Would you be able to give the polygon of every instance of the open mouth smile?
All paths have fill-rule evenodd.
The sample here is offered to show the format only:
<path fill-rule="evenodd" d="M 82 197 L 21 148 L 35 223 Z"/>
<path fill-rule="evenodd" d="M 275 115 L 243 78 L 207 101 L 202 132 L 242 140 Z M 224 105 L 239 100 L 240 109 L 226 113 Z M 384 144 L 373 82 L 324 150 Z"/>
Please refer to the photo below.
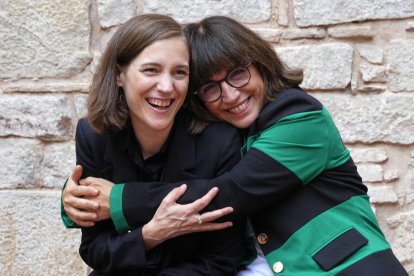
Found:
<path fill-rule="evenodd" d="M 248 105 L 251 98 L 252 97 L 248 97 L 247 99 L 242 102 L 238 105 L 227 110 L 231 113 L 240 113 L 246 109 Z"/>
<path fill-rule="evenodd" d="M 147 100 L 148 104 L 155 108 L 160 109 L 167 109 L 171 106 L 174 101 L 174 99 L 164 99 L 150 98 L 145 99 Z"/>

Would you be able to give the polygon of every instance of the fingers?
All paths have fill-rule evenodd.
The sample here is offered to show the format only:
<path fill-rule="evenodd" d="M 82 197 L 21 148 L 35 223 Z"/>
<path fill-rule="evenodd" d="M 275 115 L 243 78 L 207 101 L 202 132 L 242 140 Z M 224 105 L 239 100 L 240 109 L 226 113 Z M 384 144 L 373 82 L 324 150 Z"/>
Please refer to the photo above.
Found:
<path fill-rule="evenodd" d="M 69 218 L 77 224 L 77 225 L 87 227 L 94 226 L 98 216 L 94 213 L 76 209 L 74 208 L 67 208 L 66 212 Z"/>
<path fill-rule="evenodd" d="M 70 194 L 71 194 L 76 197 L 89 197 L 89 198 L 97 196 L 99 194 L 99 190 L 97 188 L 88 186 L 83 186 L 77 185 L 79 186 L 74 187 L 70 190 Z"/>
<path fill-rule="evenodd" d="M 74 169 L 71 176 L 72 177 L 70 178 L 74 180 L 72 181 L 79 182 L 80 179 L 83 173 L 83 169 L 81 165 L 77 165 Z"/>
<path fill-rule="evenodd" d="M 225 222 L 221 223 L 204 223 L 194 228 L 192 232 L 200 232 L 215 231 L 225 229 L 233 226 L 233 223 L 231 222 Z"/>
<path fill-rule="evenodd" d="M 201 219 L 203 223 L 207 222 L 211 222 L 216 220 L 220 218 L 233 212 L 233 208 L 231 207 L 226 207 L 224 208 L 208 212 L 206 212 L 201 215 Z M 197 219 L 197 224 L 198 222 L 198 217 Z"/>
<path fill-rule="evenodd" d="M 72 207 L 77 209 L 81 209 L 81 210 L 93 212 L 99 209 L 99 204 L 96 202 L 89 199 L 76 197 L 71 197 L 73 198 L 69 198 L 65 203 L 65 206 Z"/>
<path fill-rule="evenodd" d="M 163 200 L 161 204 L 171 205 L 175 203 L 185 192 L 187 188 L 187 185 L 185 184 L 180 185 L 182 186 L 177 187 L 170 191 L 167 195 Z"/>
<path fill-rule="evenodd" d="M 205 208 L 212 200 L 217 194 L 218 193 L 218 189 L 219 188 L 215 187 L 208 191 L 208 193 L 201 198 L 197 200 L 190 204 L 189 205 L 193 208 L 195 212 L 199 212 Z"/>

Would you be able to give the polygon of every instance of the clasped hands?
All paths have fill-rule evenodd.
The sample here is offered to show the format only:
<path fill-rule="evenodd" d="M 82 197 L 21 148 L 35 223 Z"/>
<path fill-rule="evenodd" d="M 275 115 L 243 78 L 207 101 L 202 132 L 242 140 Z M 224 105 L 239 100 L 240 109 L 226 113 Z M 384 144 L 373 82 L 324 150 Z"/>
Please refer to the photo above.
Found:
<path fill-rule="evenodd" d="M 143 226 L 142 232 L 146 239 L 146 247 L 151 248 L 169 239 L 186 234 L 196 232 L 212 231 L 224 229 L 232 226 L 232 222 L 214 222 L 215 220 L 233 212 L 233 208 L 229 207 L 207 212 L 201 214 L 200 212 L 208 205 L 218 192 L 218 188 L 213 188 L 205 195 L 199 199 L 191 203 L 183 205 L 177 203 L 177 201 L 186 191 L 188 185 L 184 184 L 175 188 L 163 199 L 154 216 L 148 223 Z M 80 180 L 83 170 L 81 166 L 77 165 L 67 183 L 62 195 L 62 201 L 66 212 L 70 219 L 80 226 L 87 227 L 94 226 L 95 222 L 111 218 L 110 217 L 109 195 L 114 184 L 107 180 L 101 178 L 89 177 Z"/>

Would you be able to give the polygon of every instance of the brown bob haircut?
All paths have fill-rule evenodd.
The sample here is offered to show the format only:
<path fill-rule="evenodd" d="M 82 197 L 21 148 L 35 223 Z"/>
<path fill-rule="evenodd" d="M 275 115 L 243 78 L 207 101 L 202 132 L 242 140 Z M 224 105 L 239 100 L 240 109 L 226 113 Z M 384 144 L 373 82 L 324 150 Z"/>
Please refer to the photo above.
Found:
<path fill-rule="evenodd" d="M 111 38 L 103 54 L 91 84 L 87 105 L 88 112 L 87 119 L 94 130 L 100 133 L 113 133 L 123 128 L 129 116 L 128 109 L 123 89 L 117 85 L 116 78 L 119 73 L 118 66 L 126 66 L 148 46 L 159 40 L 183 36 L 182 27 L 172 18 L 164 15 L 152 14 L 146 14 L 134 17 L 129 20 L 120 27 Z"/>
<path fill-rule="evenodd" d="M 282 62 L 270 44 L 255 33 L 235 20 L 224 16 L 212 16 L 204 19 L 197 23 L 188 24 L 184 29 L 185 35 L 190 45 L 191 55 L 191 70 L 189 90 L 189 106 L 191 110 L 197 118 L 206 121 L 217 121 L 217 118 L 210 114 L 205 107 L 203 102 L 193 93 L 209 80 L 214 74 L 231 69 L 236 66 L 242 65 L 246 65 L 250 62 L 255 65 L 264 80 L 266 97 L 265 98 L 267 102 L 274 100 L 279 93 L 285 89 L 299 85 L 303 79 L 303 74 L 301 70 L 291 70 Z M 193 130 L 197 130 L 199 126 L 194 123 Z"/>

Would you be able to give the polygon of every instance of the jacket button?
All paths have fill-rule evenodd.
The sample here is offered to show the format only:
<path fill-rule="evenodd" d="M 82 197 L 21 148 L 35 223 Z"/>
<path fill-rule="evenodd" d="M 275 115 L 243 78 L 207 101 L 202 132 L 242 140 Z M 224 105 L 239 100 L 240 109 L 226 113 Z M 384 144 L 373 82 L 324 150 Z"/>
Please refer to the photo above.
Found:
<path fill-rule="evenodd" d="M 273 266 L 273 270 L 275 273 L 279 273 L 282 272 L 284 267 L 283 268 L 283 263 L 279 261 L 277 262 L 275 262 Z"/>
<path fill-rule="evenodd" d="M 266 234 L 265 233 L 261 233 L 257 236 L 257 240 L 260 245 L 263 245 L 267 243 L 268 242 L 268 238 Z"/>

